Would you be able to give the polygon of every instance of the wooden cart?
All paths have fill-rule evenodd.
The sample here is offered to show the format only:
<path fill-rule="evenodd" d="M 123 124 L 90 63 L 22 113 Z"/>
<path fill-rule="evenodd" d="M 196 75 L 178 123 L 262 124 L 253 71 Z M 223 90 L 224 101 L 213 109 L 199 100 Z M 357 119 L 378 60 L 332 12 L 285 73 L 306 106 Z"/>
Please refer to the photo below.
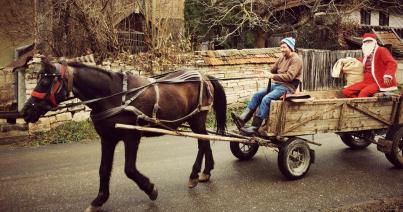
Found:
<path fill-rule="evenodd" d="M 270 107 L 270 112 L 268 120 L 259 130 L 262 137 L 269 140 L 279 149 L 278 164 L 280 171 L 287 177 L 291 179 L 297 179 L 301 178 L 308 172 L 310 164 L 314 161 L 314 152 L 309 148 L 308 143 L 315 144 L 317 143 L 298 137 L 304 135 L 313 135 L 319 133 L 335 133 L 339 135 L 344 143 L 353 149 L 360 149 L 365 148 L 372 143 L 377 144 L 377 149 L 385 153 L 388 160 L 398 168 L 403 168 L 403 156 L 402 152 L 403 146 L 403 112 L 402 95 L 394 95 L 378 97 L 362 98 L 354 98 L 350 99 L 346 98 L 335 98 L 335 92 L 323 91 L 325 92 L 315 92 L 309 93 L 313 98 L 305 99 L 298 99 L 287 101 L 273 101 Z M 231 143 L 231 149 L 232 153 L 241 160 L 247 160 L 252 158 L 260 145 L 236 143 Z"/>
<path fill-rule="evenodd" d="M 311 92 L 311 99 L 298 99 L 287 101 L 275 101 L 271 102 L 269 117 L 265 124 L 259 129 L 260 135 L 251 137 L 245 136 L 236 131 L 228 132 L 226 136 L 196 134 L 191 132 L 177 131 L 137 126 L 117 124 L 118 128 L 155 132 L 166 134 L 230 142 L 230 147 L 232 154 L 241 160 L 249 160 L 255 155 L 260 145 L 262 146 L 279 149 L 278 160 L 278 166 L 283 175 L 290 179 L 299 179 L 305 176 L 314 160 L 314 151 L 310 149 L 309 144 L 320 145 L 320 144 L 298 136 L 313 135 L 319 133 L 337 133 L 345 144 L 354 149 L 362 149 L 373 143 L 377 145 L 378 150 L 384 152 L 388 160 L 398 168 L 403 168 L 403 157 L 402 153 L 403 145 L 403 113 L 402 95 L 349 99 L 345 98 L 339 99 L 335 98 L 335 92 Z"/>

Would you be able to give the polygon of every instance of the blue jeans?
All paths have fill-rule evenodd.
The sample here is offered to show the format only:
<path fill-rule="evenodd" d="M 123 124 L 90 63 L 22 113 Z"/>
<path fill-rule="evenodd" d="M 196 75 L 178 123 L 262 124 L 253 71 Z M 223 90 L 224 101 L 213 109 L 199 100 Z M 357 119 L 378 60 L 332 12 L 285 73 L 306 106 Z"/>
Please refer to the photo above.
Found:
<path fill-rule="evenodd" d="M 259 110 L 257 114 L 255 115 L 264 120 L 267 116 L 270 108 L 270 104 L 272 100 L 276 100 L 280 99 L 280 97 L 287 93 L 290 93 L 289 89 L 285 86 L 280 84 L 275 83 L 271 83 L 271 90 L 267 95 L 267 89 L 262 89 L 258 91 L 258 92 L 254 94 L 251 100 L 248 104 L 248 108 L 253 111 L 254 110 L 259 106 Z"/>

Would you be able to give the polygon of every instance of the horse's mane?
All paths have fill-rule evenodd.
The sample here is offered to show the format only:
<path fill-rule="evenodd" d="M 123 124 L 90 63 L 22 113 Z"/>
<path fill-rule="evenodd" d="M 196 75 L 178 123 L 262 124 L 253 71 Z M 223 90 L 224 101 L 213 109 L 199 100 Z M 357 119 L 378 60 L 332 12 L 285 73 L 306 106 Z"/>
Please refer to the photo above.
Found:
<path fill-rule="evenodd" d="M 112 77 L 112 76 L 115 72 L 110 71 L 96 66 L 90 65 L 88 65 L 74 61 L 70 62 L 68 62 L 67 65 L 72 66 L 74 68 L 85 68 L 104 73 L 111 77 Z"/>

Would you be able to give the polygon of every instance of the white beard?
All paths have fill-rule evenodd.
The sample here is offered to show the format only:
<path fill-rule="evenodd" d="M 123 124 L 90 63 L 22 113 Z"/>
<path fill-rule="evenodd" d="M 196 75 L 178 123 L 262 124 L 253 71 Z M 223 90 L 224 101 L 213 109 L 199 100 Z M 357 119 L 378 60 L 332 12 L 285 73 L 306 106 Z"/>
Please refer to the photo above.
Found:
<path fill-rule="evenodd" d="M 364 43 L 362 46 L 362 50 L 365 57 L 371 54 L 375 48 L 376 46 L 376 42 L 371 42 L 369 43 Z"/>

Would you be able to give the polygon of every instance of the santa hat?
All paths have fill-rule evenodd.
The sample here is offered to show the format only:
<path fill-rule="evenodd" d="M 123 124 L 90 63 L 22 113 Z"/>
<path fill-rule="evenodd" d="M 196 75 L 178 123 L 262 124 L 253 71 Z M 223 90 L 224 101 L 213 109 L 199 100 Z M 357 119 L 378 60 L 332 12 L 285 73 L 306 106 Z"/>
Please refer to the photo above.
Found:
<path fill-rule="evenodd" d="M 363 36 L 363 42 L 370 40 L 377 42 L 376 41 L 377 36 L 375 34 L 371 33 L 365 33 Z"/>
<path fill-rule="evenodd" d="M 295 39 L 291 37 L 287 37 L 283 39 L 282 38 L 281 43 L 283 43 L 287 44 L 288 47 L 293 51 L 295 51 Z"/>

